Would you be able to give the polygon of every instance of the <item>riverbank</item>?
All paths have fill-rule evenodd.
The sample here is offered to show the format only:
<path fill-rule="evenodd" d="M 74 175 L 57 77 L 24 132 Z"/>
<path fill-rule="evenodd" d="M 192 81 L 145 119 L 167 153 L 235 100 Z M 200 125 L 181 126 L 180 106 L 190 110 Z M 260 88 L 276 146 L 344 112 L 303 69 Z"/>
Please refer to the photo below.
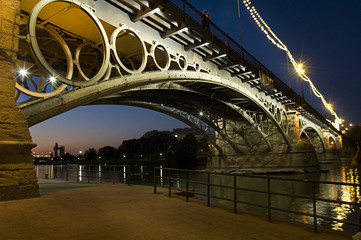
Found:
<path fill-rule="evenodd" d="M 38 179 L 42 197 L 38 198 L 0 202 L 0 225 L 1 239 L 63 239 L 158 239 L 269 239 L 313 239 L 318 240 L 325 239 L 330 240 L 351 239 L 350 235 L 320 228 L 320 233 L 315 234 L 312 227 L 299 224 L 293 224 L 281 221 L 267 222 L 266 217 L 242 213 L 234 214 L 231 210 L 220 207 L 206 207 L 204 202 L 194 199 L 187 203 L 184 198 L 176 197 L 168 198 L 165 190 L 159 188 L 160 194 L 153 194 L 153 187 L 117 184 L 95 184 L 73 183 L 55 179 Z"/>

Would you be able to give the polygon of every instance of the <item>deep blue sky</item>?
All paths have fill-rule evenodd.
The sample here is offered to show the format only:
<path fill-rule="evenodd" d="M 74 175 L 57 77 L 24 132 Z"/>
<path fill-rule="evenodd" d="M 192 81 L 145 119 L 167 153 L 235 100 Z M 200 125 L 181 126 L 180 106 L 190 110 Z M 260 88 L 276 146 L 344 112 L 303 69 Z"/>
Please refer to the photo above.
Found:
<path fill-rule="evenodd" d="M 361 123 L 361 13 L 361 1 L 357 0 L 338 1 L 334 0 L 252 0 L 253 4 L 266 22 L 292 53 L 295 59 L 304 62 L 307 74 L 318 89 L 334 107 L 338 115 L 350 123 Z M 33 140 L 39 146 L 33 150 L 39 152 L 47 152 L 52 151 L 52 146 L 57 142 L 61 145 L 65 145 L 67 151 L 74 154 L 80 150 L 84 151 L 91 147 L 97 148 L 107 145 L 118 147 L 123 140 L 140 137 L 147 131 L 155 129 L 162 130 L 170 130 L 177 127 L 185 127 L 183 123 L 159 113 L 134 107 L 122 106 L 84 106 L 55 117 L 30 128 Z M 288 65 L 285 53 L 273 45 L 260 30 L 241 3 L 241 17 L 242 43 L 245 49 L 254 56 L 286 83 L 291 83 L 292 87 L 296 92 L 300 93 L 300 82 L 294 76 L 294 71 Z M 232 37 L 236 40 L 240 41 L 240 30 L 237 9 L 237 0 L 189 0 L 193 5 L 201 11 L 205 9 L 209 11 L 213 21 Z M 310 94 L 308 86 L 304 82 L 304 91 L 308 102 L 318 110 L 322 112 L 322 106 L 320 101 Z"/>

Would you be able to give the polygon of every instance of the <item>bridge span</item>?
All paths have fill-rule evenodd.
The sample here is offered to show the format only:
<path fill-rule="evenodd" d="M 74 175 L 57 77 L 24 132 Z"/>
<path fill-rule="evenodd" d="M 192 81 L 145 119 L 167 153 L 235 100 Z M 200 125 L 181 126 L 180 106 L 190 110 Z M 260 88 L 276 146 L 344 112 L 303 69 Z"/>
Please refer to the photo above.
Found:
<path fill-rule="evenodd" d="M 167 1 L 163 0 L 22 0 L 9 3 L 15 18 L 9 18 L 11 23 L 7 31 L 11 37 L 1 50 L 1 56 L 7 67 L 13 69 L 11 76 L 7 76 L 7 85 L 11 85 L 10 78 L 15 79 L 15 93 L 18 109 L 10 104 L 19 119 L 19 108 L 30 127 L 76 107 L 88 104 L 113 104 L 139 106 L 161 112 L 179 119 L 206 136 L 213 146 L 206 168 L 227 170 L 260 168 L 270 170 L 277 168 L 310 170 L 317 169 L 319 161 L 337 160 L 337 151 L 342 145 L 342 140 L 336 128 L 275 75 L 212 22 L 204 23 L 201 13 L 186 1 L 180 0 Z M 24 136 L 4 135 L 3 147 L 10 146 L 5 141 L 25 142 L 27 152 L 34 146 L 26 128 Z M 12 88 L 3 97 L 8 99 Z M 21 122 L 21 128 L 28 127 Z"/>

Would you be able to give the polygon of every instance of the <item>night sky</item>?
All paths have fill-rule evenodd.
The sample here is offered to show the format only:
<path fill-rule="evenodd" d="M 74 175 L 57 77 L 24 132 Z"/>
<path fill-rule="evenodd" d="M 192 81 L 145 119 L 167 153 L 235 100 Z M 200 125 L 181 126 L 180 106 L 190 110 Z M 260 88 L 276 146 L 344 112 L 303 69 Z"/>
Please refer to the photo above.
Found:
<path fill-rule="evenodd" d="M 302 62 L 308 75 L 316 87 L 324 96 L 327 101 L 333 105 L 336 113 L 348 123 L 356 124 L 361 123 L 361 13 L 361 1 L 357 0 L 338 1 L 334 0 L 252 0 L 253 4 L 261 16 L 291 52 L 296 61 Z M 123 140 L 140 137 L 146 132 L 154 129 L 161 130 L 169 130 L 185 126 L 182 122 L 160 113 L 140 108 L 124 106 L 83 106 L 48 120 L 30 128 L 33 140 L 39 146 L 32 151 L 39 153 L 52 151 L 55 142 L 66 146 L 66 151 L 74 154 L 92 147 L 97 149 L 107 145 L 118 147 Z M 210 12 L 211 19 L 215 23 L 234 39 L 241 42 L 242 46 L 282 80 L 291 86 L 297 93 L 301 94 L 301 84 L 287 59 L 285 52 L 273 45 L 259 29 L 241 2 L 241 29 L 239 24 L 237 0 L 190 0 L 189 2 L 201 11 L 205 9 Z M 303 86 L 306 100 L 327 118 L 333 120 L 323 109 L 321 101 L 312 94 L 306 82 Z"/>

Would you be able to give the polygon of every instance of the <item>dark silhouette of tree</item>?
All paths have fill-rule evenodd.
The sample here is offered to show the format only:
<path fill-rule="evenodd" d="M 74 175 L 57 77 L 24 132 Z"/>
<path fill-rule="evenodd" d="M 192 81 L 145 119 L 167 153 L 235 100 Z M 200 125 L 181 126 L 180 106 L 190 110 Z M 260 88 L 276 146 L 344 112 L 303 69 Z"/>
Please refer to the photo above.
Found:
<path fill-rule="evenodd" d="M 148 153 L 153 154 L 161 154 L 159 153 L 165 154 L 168 152 L 173 150 L 175 145 L 177 144 L 177 139 L 169 134 L 162 132 L 158 132 L 150 137 L 146 139 L 147 140 L 143 143 L 147 146 Z"/>
<path fill-rule="evenodd" d="M 63 161 L 67 162 L 71 162 L 74 161 L 75 157 L 69 153 L 65 153 L 63 157 Z"/>
<path fill-rule="evenodd" d="M 106 146 L 104 147 L 99 149 L 98 151 L 98 155 L 101 159 L 102 161 L 105 160 L 107 161 L 112 160 L 116 160 L 118 157 L 118 153 L 117 149 L 111 146 Z"/>
<path fill-rule="evenodd" d="M 198 143 L 200 152 L 201 151 L 205 153 L 208 153 L 210 149 L 209 144 L 210 144 L 206 138 L 202 138 L 198 141 L 197 139 Z"/>
<path fill-rule="evenodd" d="M 176 152 L 175 151 L 175 156 L 177 164 L 177 167 L 182 168 L 190 169 L 194 169 L 195 168 L 197 164 L 197 160 L 196 156 L 197 152 L 199 149 L 199 144 L 194 135 L 186 135 L 186 137 L 180 141 L 179 141 Z"/>
<path fill-rule="evenodd" d="M 176 138 L 165 132 L 152 131 L 145 134 L 142 138 L 138 139 L 132 139 L 123 141 L 122 145 L 118 147 L 118 154 L 121 156 L 126 156 L 122 159 L 127 160 L 138 160 L 148 159 L 148 160 L 173 159 L 174 152 L 175 146 L 177 142 Z"/>
<path fill-rule="evenodd" d="M 84 156 L 84 160 L 87 162 L 96 162 L 98 157 L 96 150 L 93 148 L 89 148 L 89 149 L 85 151 Z"/>
<path fill-rule="evenodd" d="M 122 152 L 121 153 L 126 156 L 127 159 L 133 159 L 137 157 L 139 155 L 141 155 L 140 151 L 139 140 L 135 139 L 129 139 L 131 140 L 127 140 L 123 141 L 122 145 L 117 149 L 121 148 Z"/>
<path fill-rule="evenodd" d="M 354 126 L 352 129 L 343 136 L 343 144 L 345 148 L 351 148 L 356 150 L 357 143 L 358 141 L 361 145 L 361 126 Z"/>

